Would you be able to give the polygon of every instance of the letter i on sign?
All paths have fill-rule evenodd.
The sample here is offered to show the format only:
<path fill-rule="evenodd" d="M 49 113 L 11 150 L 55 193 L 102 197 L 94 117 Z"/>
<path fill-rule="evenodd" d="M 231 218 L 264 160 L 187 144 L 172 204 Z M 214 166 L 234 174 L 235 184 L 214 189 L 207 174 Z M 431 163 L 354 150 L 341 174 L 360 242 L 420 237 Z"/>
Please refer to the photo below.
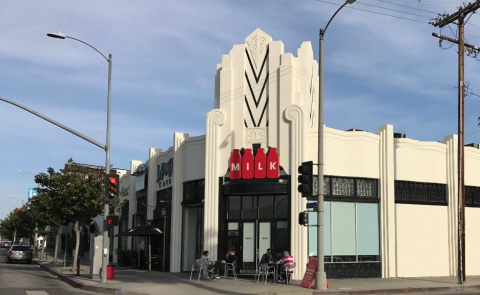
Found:
<path fill-rule="evenodd" d="M 251 149 L 245 149 L 245 152 L 242 159 L 242 178 L 245 179 L 252 179 L 254 175 L 254 158 Z"/>
<path fill-rule="evenodd" d="M 239 149 L 233 149 L 233 151 L 230 160 L 230 179 L 239 179 L 241 178 L 242 164 L 242 158 Z"/>
<path fill-rule="evenodd" d="M 257 179 L 261 179 L 266 178 L 266 157 L 263 148 L 259 148 L 257 149 L 257 153 L 255 156 L 255 178 Z"/>

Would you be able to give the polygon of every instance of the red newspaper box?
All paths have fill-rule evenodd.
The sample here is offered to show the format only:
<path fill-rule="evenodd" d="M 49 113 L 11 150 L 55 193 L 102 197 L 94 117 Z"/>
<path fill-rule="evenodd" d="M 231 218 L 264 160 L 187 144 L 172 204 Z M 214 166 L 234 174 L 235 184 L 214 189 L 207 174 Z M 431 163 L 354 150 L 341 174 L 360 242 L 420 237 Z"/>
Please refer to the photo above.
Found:
<path fill-rule="evenodd" d="M 112 266 L 107 266 L 107 279 L 114 279 L 114 274 L 115 266 L 111 265 Z"/>

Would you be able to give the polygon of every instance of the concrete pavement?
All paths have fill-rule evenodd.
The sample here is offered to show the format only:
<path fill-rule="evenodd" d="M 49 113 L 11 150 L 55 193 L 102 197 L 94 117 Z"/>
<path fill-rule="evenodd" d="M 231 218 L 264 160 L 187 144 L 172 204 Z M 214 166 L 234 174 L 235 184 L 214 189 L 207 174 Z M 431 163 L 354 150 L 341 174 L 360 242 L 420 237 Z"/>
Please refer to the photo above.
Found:
<path fill-rule="evenodd" d="M 8 249 L 4 248 L 0 250 L 0 295 L 67 295 L 75 295 L 98 294 L 77 289 L 61 281 L 56 277 L 44 271 L 37 265 L 32 265 L 24 263 L 16 263 L 6 264 L 5 260 Z"/>
<path fill-rule="evenodd" d="M 109 294 L 117 293 L 128 294 L 147 294 L 154 295 L 167 294 L 171 295 L 188 294 L 202 295 L 207 294 L 232 294 L 236 295 L 253 294 L 274 294 L 279 295 L 296 294 L 300 295 L 307 294 L 311 295 L 328 294 L 381 294 L 420 293 L 431 292 L 445 294 L 453 293 L 480 294 L 480 276 L 471 276 L 467 277 L 468 284 L 461 286 L 456 283 L 456 277 L 401 278 L 387 279 L 357 279 L 329 280 L 330 289 L 319 292 L 299 287 L 297 282 L 291 285 L 266 283 L 266 285 L 261 283 L 256 284 L 252 276 L 239 276 L 237 280 L 230 278 L 222 278 L 214 281 L 204 280 L 189 280 L 190 273 L 169 273 L 131 269 L 127 267 L 116 267 L 114 279 L 102 284 L 99 280 L 93 280 L 88 277 L 88 260 L 83 260 L 81 267 L 82 271 L 79 277 L 68 268 L 64 269 L 62 265 L 55 265 L 49 264 L 44 261 L 38 262 L 46 269 L 66 282 L 81 289 Z"/>

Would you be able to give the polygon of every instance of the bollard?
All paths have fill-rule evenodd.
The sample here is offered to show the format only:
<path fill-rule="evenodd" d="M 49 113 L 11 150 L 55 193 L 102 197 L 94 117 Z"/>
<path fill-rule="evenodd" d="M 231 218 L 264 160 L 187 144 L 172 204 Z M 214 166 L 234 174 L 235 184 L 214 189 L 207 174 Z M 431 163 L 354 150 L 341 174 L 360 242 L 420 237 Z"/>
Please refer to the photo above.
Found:
<path fill-rule="evenodd" d="M 45 252 L 45 261 L 47 261 L 48 254 L 49 253 Z"/>
<path fill-rule="evenodd" d="M 77 276 L 80 276 L 80 257 L 77 257 Z"/>

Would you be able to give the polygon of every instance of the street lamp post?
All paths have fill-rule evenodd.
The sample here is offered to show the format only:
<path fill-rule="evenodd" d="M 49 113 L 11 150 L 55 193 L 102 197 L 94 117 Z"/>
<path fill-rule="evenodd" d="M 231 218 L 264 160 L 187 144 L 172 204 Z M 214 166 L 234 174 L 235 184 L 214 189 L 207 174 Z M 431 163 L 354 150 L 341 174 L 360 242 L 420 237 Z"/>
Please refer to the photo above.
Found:
<path fill-rule="evenodd" d="M 9 197 L 9 199 L 13 199 L 12 198 L 20 200 L 22 203 L 22 208 L 24 205 L 24 200 L 16 197 Z"/>
<path fill-rule="evenodd" d="M 14 172 L 21 173 L 27 173 L 33 175 L 34 176 L 36 175 L 30 172 L 19 170 Z"/>
<path fill-rule="evenodd" d="M 108 87 L 107 110 L 107 119 L 106 142 L 105 148 L 106 154 L 106 160 L 105 173 L 108 174 L 110 173 L 110 120 L 111 98 L 111 82 L 112 60 L 112 54 L 109 54 L 108 58 L 97 49 L 91 45 L 83 41 L 66 35 L 60 32 L 56 33 L 49 33 L 46 35 L 53 38 L 64 39 L 69 38 L 80 42 L 92 48 L 100 54 L 109 63 L 108 70 Z M 106 282 L 107 270 L 107 266 L 109 257 L 108 253 L 109 247 L 107 247 L 108 233 L 105 225 L 107 216 L 109 212 L 109 203 L 104 201 L 104 211 L 103 240 L 102 263 L 101 280 L 102 284 Z"/>
<path fill-rule="evenodd" d="M 324 139 L 324 116 L 323 105 L 324 101 L 323 94 L 324 79 L 323 56 L 323 51 L 324 35 L 329 25 L 338 12 L 347 4 L 352 4 L 357 0 L 347 0 L 334 14 L 330 19 L 324 29 L 320 29 L 319 50 L 319 109 L 318 132 L 318 207 L 317 222 L 318 226 L 317 235 L 317 262 L 316 285 L 316 289 L 323 290 L 327 290 L 325 269 L 324 262 L 324 145 L 323 147 Z"/>

